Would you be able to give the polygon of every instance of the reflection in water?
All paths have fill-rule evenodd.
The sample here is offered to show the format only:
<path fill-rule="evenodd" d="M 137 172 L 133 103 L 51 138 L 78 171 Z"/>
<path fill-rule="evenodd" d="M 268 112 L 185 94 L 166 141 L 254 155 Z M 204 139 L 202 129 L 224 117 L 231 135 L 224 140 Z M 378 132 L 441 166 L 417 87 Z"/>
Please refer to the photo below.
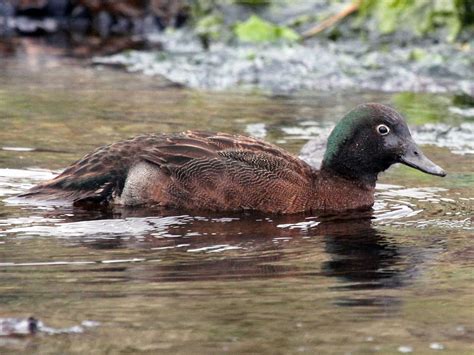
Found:
<path fill-rule="evenodd" d="M 324 263 L 323 268 L 325 275 L 340 278 L 344 281 L 355 284 L 344 286 L 357 289 L 363 288 L 398 287 L 402 285 L 401 278 L 401 271 L 393 268 L 401 259 L 396 245 L 387 241 L 383 235 L 372 228 L 368 228 L 355 235 L 333 236 L 329 235 L 324 237 L 327 252 L 331 254 L 331 260 Z"/>
<path fill-rule="evenodd" d="M 398 296 L 374 293 L 359 295 L 365 290 L 389 289 L 402 287 L 409 278 L 413 277 L 414 261 L 401 254 L 398 244 L 388 240 L 383 233 L 372 227 L 371 216 L 357 215 L 348 215 L 344 218 L 321 218 L 298 216 L 279 216 L 272 219 L 249 216 L 237 218 L 187 217 L 177 224 L 173 223 L 163 230 L 159 228 L 145 232 L 141 241 L 136 238 L 117 237 L 86 242 L 83 237 L 79 243 L 90 248 L 126 248 L 137 247 L 141 249 L 158 251 L 148 258 L 164 261 L 143 265 L 138 272 L 131 271 L 132 279 L 150 282 L 168 282 L 244 280 L 277 278 L 282 279 L 305 277 L 308 283 L 318 285 L 324 277 L 329 278 L 328 290 L 333 290 L 332 304 L 345 307 L 372 307 L 370 313 L 374 316 L 399 311 L 402 301 Z M 107 269 L 111 273 L 123 272 L 123 269 Z M 301 264 L 293 261 L 302 260 Z"/>
<path fill-rule="evenodd" d="M 331 260 L 322 264 L 324 276 L 339 278 L 343 283 L 333 286 L 333 288 L 347 291 L 339 294 L 333 302 L 337 305 L 347 307 L 365 307 L 369 306 L 377 308 L 386 316 L 388 311 L 394 312 L 400 308 L 401 298 L 384 294 L 372 293 L 362 295 L 354 294 L 354 291 L 369 290 L 375 290 L 383 288 L 398 288 L 403 286 L 405 280 L 409 277 L 410 266 L 405 263 L 397 245 L 388 241 L 383 234 L 370 227 L 358 231 L 358 233 L 335 236 L 327 234 L 324 238 L 327 252 L 331 255 Z"/>
<path fill-rule="evenodd" d="M 351 296 L 354 290 L 373 290 L 381 288 L 400 288 L 410 276 L 410 261 L 400 253 L 398 244 L 387 239 L 384 234 L 372 226 L 372 212 L 333 216 L 315 217 L 302 215 L 290 216 L 274 216 L 250 214 L 207 215 L 201 212 L 199 216 L 179 215 L 174 211 L 168 211 L 139 208 L 124 208 L 91 212 L 77 208 L 72 209 L 56 208 L 42 213 L 47 225 L 24 227 L 14 226 L 7 230 L 7 234 L 26 235 L 32 234 L 63 239 L 69 245 L 74 245 L 100 251 L 124 250 L 128 256 L 117 260 L 76 260 L 70 263 L 97 264 L 120 264 L 113 267 L 106 265 L 99 268 L 100 272 L 129 275 L 121 281 L 139 280 L 149 282 L 213 281 L 307 277 L 309 282 L 320 282 L 321 277 L 336 278 L 336 284 L 330 283 L 330 289 L 337 290 L 332 303 L 343 306 L 381 306 L 386 313 L 389 304 L 396 305 L 401 301 L 393 297 L 374 295 L 364 298 Z M 301 260 L 297 264 L 291 260 Z M 141 264 L 137 271 L 137 263 Z"/>

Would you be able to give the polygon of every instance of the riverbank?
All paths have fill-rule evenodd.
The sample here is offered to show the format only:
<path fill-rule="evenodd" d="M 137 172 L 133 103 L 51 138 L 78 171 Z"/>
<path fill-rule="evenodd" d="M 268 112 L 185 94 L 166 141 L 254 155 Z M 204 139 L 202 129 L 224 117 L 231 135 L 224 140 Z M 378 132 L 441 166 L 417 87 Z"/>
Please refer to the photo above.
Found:
<path fill-rule="evenodd" d="M 73 2 L 67 0 L 8 2 L 0 6 L 0 54 L 9 55 L 19 51 L 18 36 L 34 36 L 61 55 L 91 59 L 93 64 L 123 67 L 128 71 L 161 76 L 177 84 L 196 89 L 214 90 L 255 90 L 278 94 L 298 93 L 308 91 L 371 90 L 394 92 L 463 93 L 474 97 L 474 31 L 468 3 L 447 1 L 443 5 L 437 3 L 427 8 L 420 5 L 427 0 L 421 0 L 415 4 L 395 5 L 391 8 L 369 1 L 338 2 L 325 0 L 287 2 L 269 1 L 175 1 L 151 0 L 140 4 L 126 0 L 114 2 L 92 2 L 84 0 Z M 421 27 L 416 25 L 417 19 L 425 21 Z M 398 18 L 404 18 L 406 23 L 395 23 Z M 453 21 L 458 23 L 458 27 L 450 26 Z M 382 14 L 387 22 L 380 22 Z"/>
<path fill-rule="evenodd" d="M 439 93 L 448 92 L 462 92 L 474 97 L 474 44 L 436 43 L 432 41 L 417 41 L 408 45 L 401 40 L 388 43 L 380 41 L 371 43 L 355 38 L 335 42 L 324 38 L 315 39 L 306 43 L 250 44 L 234 44 L 214 43 L 207 49 L 203 48 L 197 36 L 185 31 L 169 31 L 150 35 L 147 40 L 152 43 L 160 43 L 163 49 L 159 51 L 128 51 L 112 56 L 93 58 L 94 64 L 121 66 L 132 72 L 141 72 L 147 75 L 161 75 L 174 82 L 193 88 L 216 90 L 223 90 L 236 88 L 255 89 L 276 93 L 289 93 L 299 91 L 353 89 L 381 90 L 388 92 L 410 91 Z"/>

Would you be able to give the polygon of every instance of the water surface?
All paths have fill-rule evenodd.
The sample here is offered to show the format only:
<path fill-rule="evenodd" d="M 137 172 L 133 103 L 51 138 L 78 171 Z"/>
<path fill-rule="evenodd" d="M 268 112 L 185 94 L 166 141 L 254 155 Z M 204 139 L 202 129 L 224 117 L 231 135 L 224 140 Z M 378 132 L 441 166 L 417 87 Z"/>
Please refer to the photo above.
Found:
<path fill-rule="evenodd" d="M 474 211 L 472 139 L 455 136 L 456 146 L 440 144 L 439 135 L 425 136 L 423 151 L 450 174 L 443 179 L 426 175 L 402 166 L 393 167 L 381 177 L 373 213 L 330 216 L 273 216 L 254 214 L 191 214 L 181 211 L 163 211 L 147 209 L 122 209 L 91 211 L 52 206 L 20 204 L 6 199 L 45 179 L 95 147 L 144 132 L 169 132 L 190 129 L 205 129 L 252 134 L 282 146 L 296 154 L 308 140 L 325 135 L 337 119 L 359 102 L 374 101 L 392 104 L 405 113 L 411 126 L 444 125 L 455 130 L 464 125 L 468 133 L 474 119 L 462 98 L 456 95 L 384 94 L 374 92 L 302 93 L 290 96 L 272 96 L 250 92 L 206 93 L 180 88 L 162 80 L 38 56 L 28 56 L 28 66 L 18 58 L 0 61 L 0 216 L 0 317 L 35 317 L 48 326 L 63 329 L 91 321 L 101 325 L 76 332 L 0 338 L 0 352 L 88 353 L 125 352 L 219 353 L 223 352 L 312 353 L 396 353 L 403 352 L 468 354 L 474 352 L 474 249 L 472 245 L 472 216 Z"/>

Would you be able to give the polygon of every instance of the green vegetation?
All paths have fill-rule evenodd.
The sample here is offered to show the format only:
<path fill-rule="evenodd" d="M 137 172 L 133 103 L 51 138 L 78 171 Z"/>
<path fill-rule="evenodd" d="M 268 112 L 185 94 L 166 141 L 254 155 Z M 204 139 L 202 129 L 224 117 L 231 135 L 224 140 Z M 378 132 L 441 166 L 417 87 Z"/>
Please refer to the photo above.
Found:
<path fill-rule="evenodd" d="M 463 28 L 474 24 L 474 0 L 386 0 L 382 1 L 376 0 L 362 0 L 359 12 L 363 19 L 372 18 L 376 21 L 377 27 L 382 34 L 392 33 L 398 30 L 410 30 L 420 36 L 427 35 L 439 29 L 444 29 L 447 33 L 446 39 L 451 41 L 455 39 Z"/>
<path fill-rule="evenodd" d="M 303 14 L 299 13 L 292 17 L 285 17 L 286 9 L 293 11 L 301 5 L 301 1 L 263 0 L 189 0 L 192 25 L 204 42 L 234 39 L 245 42 L 255 42 L 296 41 L 301 39 L 301 33 L 310 27 L 319 25 L 326 19 L 341 16 L 327 27 L 331 31 L 325 31 L 326 27 L 318 35 L 336 39 L 335 33 L 345 36 L 355 36 L 374 31 L 382 36 L 399 32 L 410 32 L 418 37 L 432 37 L 442 41 L 469 40 L 473 36 L 460 36 L 464 30 L 469 31 L 474 28 L 474 0 L 334 0 L 330 1 L 310 0 L 315 5 L 323 6 L 323 10 Z M 338 12 L 352 4 L 357 11 L 344 14 Z M 279 17 L 272 16 L 270 22 L 268 14 L 280 13 Z"/>
<path fill-rule="evenodd" d="M 256 15 L 252 15 L 247 21 L 238 23 L 234 28 L 234 32 L 238 39 L 243 42 L 274 42 L 279 40 L 296 41 L 301 37 L 295 31 L 288 27 L 278 26 L 262 19 Z"/>

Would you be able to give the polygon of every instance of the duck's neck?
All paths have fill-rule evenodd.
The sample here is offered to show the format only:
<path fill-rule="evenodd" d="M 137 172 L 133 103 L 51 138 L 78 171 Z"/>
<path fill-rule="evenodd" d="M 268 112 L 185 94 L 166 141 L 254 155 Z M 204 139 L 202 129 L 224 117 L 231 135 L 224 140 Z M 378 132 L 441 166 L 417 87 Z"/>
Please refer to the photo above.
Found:
<path fill-rule="evenodd" d="M 339 154 L 329 159 L 326 155 L 321 165 L 321 172 L 325 172 L 326 174 L 335 175 L 360 185 L 369 186 L 375 186 L 377 180 L 379 169 L 374 169 L 369 166 L 365 166 L 364 164 L 355 162 L 353 158 L 345 158 L 348 154 Z"/>
<path fill-rule="evenodd" d="M 333 170 L 328 166 L 323 163 L 322 167 L 318 174 L 314 177 L 314 195 L 312 199 L 313 210 L 317 210 L 336 211 L 369 208 L 374 204 L 374 193 L 377 176 L 372 176 L 354 177 L 341 174 Z"/>

